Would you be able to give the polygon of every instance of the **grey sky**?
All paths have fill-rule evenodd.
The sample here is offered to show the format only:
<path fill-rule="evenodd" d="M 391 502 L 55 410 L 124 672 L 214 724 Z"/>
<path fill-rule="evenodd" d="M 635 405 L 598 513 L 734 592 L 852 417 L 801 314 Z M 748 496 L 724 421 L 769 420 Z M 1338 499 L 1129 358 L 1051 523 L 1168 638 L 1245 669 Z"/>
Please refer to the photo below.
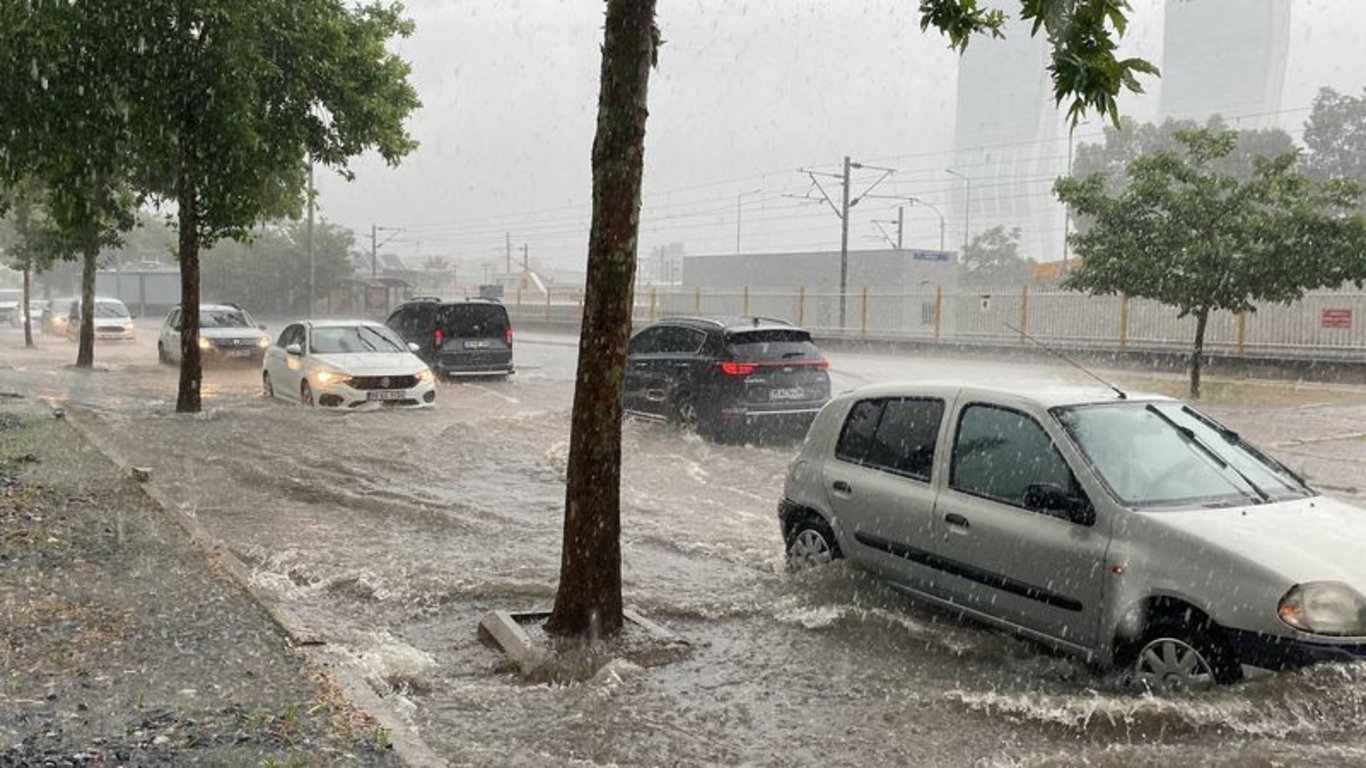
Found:
<path fill-rule="evenodd" d="M 760 190 L 743 198 L 743 238 L 746 251 L 837 247 L 839 222 L 829 209 L 783 196 L 807 191 L 799 166 L 836 168 L 844 154 L 896 166 L 898 191 L 945 203 L 954 186 L 941 172 L 951 146 L 957 66 L 941 35 L 921 32 L 912 0 L 660 0 L 659 22 L 665 41 L 651 87 L 641 251 L 673 241 L 683 242 L 690 254 L 734 251 L 737 194 Z M 405 255 L 437 255 L 459 259 L 463 269 L 501 263 L 506 231 L 516 247 L 527 242 L 533 262 L 572 268 L 584 263 L 590 193 L 589 158 L 595 118 L 602 4 L 596 0 L 494 2 L 490 0 L 425 0 L 408 4 L 418 32 L 397 48 L 414 66 L 414 83 L 425 105 L 410 126 L 423 147 L 394 170 L 368 158 L 358 162 L 353 184 L 326 175 L 319 180 L 324 214 L 368 237 L 370 224 L 405 228 L 386 249 Z M 1314 90 L 1325 84 L 1356 93 L 1365 84 L 1366 58 L 1358 39 L 1363 15 L 1356 0 L 1295 0 L 1281 124 L 1297 133 Z M 1134 0 L 1134 23 L 1125 48 L 1161 62 L 1161 0 Z M 872 218 L 895 218 L 892 202 L 852 216 L 851 247 L 876 247 Z M 908 218 L 908 240 L 924 242 L 938 230 L 937 220 L 919 213 Z M 1151 83 L 1149 97 L 1125 99 L 1124 110 L 1140 119 L 1152 119 L 1159 83 Z"/>

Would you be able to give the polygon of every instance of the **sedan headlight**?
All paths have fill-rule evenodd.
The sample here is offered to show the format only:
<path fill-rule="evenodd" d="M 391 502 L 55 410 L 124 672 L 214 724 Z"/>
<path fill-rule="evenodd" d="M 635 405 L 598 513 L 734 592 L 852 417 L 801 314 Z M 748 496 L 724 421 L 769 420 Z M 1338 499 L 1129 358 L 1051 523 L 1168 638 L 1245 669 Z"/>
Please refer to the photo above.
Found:
<path fill-rule="evenodd" d="M 430 368 L 424 368 L 417 373 L 415 377 L 418 383 L 425 383 L 433 380 L 434 374 Z"/>
<path fill-rule="evenodd" d="M 1313 634 L 1343 636 L 1366 635 L 1366 598 L 1350 586 L 1339 582 L 1311 582 L 1293 587 L 1281 600 L 1278 609 L 1278 615 L 1285 624 L 1295 629 Z"/>
<path fill-rule="evenodd" d="M 317 375 L 317 379 L 320 383 L 329 385 L 332 384 L 346 384 L 350 382 L 352 377 L 338 373 L 329 371 L 320 371 Z"/>
<path fill-rule="evenodd" d="M 198 345 L 200 349 L 206 351 L 212 349 L 213 345 L 211 341 L 207 338 L 201 336 L 198 340 Z"/>

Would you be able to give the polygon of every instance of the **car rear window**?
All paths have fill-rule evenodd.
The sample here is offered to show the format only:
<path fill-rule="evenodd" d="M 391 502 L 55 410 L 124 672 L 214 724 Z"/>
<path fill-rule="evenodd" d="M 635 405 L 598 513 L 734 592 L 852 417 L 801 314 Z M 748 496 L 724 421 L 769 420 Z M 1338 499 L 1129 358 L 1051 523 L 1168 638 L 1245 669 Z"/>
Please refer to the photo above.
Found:
<path fill-rule="evenodd" d="M 508 326 L 508 317 L 504 308 L 497 305 L 474 304 L 444 306 L 441 313 L 441 326 L 444 334 L 448 337 L 475 338 L 486 338 L 503 337 Z"/>
<path fill-rule="evenodd" d="M 727 346 L 735 360 L 768 362 L 790 360 L 820 360 L 822 355 L 812 340 L 808 332 L 800 329 L 763 329 L 751 331 L 733 332 L 727 335 Z"/>

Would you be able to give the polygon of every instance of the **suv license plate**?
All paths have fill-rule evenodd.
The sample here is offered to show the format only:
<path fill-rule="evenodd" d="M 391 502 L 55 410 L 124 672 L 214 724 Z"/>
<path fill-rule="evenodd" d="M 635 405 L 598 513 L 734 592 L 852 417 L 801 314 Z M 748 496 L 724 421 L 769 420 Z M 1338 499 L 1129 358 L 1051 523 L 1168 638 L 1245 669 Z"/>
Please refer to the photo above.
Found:
<path fill-rule="evenodd" d="M 786 388 L 784 389 L 776 389 L 770 390 L 769 396 L 770 400 L 780 400 L 784 401 L 801 400 L 805 398 L 805 391 L 801 388 Z"/>
<path fill-rule="evenodd" d="M 382 391 L 371 391 L 367 393 L 367 400 L 375 401 L 378 400 L 398 400 L 405 399 L 407 392 L 400 390 L 386 390 Z"/>
<path fill-rule="evenodd" d="M 252 351 L 248 349 L 236 349 L 232 350 L 228 350 L 224 353 L 229 357 L 246 358 L 252 356 Z"/>
<path fill-rule="evenodd" d="M 477 340 L 473 341 L 465 341 L 463 346 L 467 349 L 485 349 L 490 347 L 490 342 L 486 340 Z"/>

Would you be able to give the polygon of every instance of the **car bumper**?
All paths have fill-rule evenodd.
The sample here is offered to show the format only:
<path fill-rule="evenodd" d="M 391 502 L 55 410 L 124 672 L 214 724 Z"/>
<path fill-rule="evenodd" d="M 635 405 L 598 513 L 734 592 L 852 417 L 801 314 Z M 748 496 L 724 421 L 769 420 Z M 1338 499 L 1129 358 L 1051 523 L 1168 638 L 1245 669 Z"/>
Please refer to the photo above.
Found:
<path fill-rule="evenodd" d="M 1297 668 L 1324 662 L 1344 662 L 1366 660 L 1366 643 L 1360 638 L 1346 638 L 1339 642 L 1329 639 L 1313 640 L 1238 630 L 1225 630 L 1225 634 L 1235 654 L 1241 663 L 1251 666 L 1273 670 Z"/>
<path fill-rule="evenodd" d="M 213 347 L 201 350 L 202 360 L 207 363 L 262 365 L 266 350 L 258 347 L 247 347 L 225 348 Z"/>
<path fill-rule="evenodd" d="M 95 331 L 95 340 L 133 340 L 137 337 L 135 330 L 128 329 L 108 330 L 102 330 L 97 328 Z"/>
<path fill-rule="evenodd" d="M 515 373 L 511 350 L 487 350 L 444 351 L 435 355 L 431 367 L 440 374 L 447 377 L 467 376 L 505 375 Z"/>
<path fill-rule="evenodd" d="M 320 407 L 342 410 L 355 409 L 367 406 L 411 408 L 425 408 L 434 406 L 436 397 L 436 387 L 434 381 L 420 383 L 413 387 L 401 390 L 360 390 L 344 384 L 320 385 L 314 391 L 315 402 Z"/>

